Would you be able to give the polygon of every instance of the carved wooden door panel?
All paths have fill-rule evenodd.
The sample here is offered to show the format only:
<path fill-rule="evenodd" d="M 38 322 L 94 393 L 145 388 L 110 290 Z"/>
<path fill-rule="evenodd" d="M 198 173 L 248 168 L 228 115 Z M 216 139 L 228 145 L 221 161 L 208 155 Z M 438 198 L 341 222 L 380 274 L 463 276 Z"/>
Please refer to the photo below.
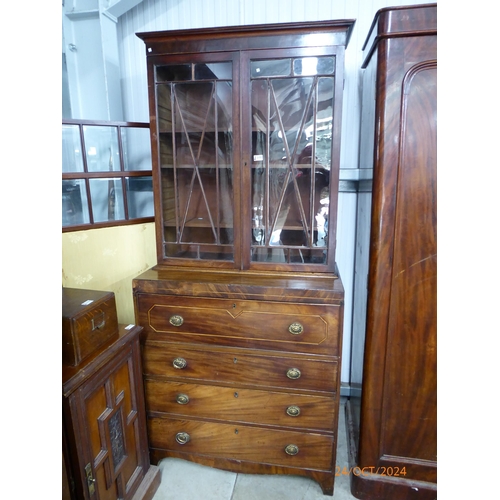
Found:
<path fill-rule="evenodd" d="M 76 392 L 73 403 L 78 407 L 79 419 L 85 449 L 81 450 L 87 485 L 86 498 L 102 500 L 129 499 L 137 488 L 138 480 L 142 479 L 144 465 L 141 460 L 139 414 L 135 386 L 139 382 L 134 374 L 133 349 L 129 346 Z"/>

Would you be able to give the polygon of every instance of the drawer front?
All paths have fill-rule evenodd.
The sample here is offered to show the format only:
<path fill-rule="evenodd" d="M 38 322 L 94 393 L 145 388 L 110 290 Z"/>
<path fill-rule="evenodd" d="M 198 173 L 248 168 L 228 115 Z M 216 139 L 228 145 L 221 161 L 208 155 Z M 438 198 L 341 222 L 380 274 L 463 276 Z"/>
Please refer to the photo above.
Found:
<path fill-rule="evenodd" d="M 174 344 L 150 345 L 146 343 L 143 347 L 143 368 L 145 375 L 153 375 L 194 382 L 198 381 L 208 383 L 215 382 L 240 386 L 259 386 L 269 388 L 280 388 L 294 390 L 302 390 L 335 392 L 337 388 L 338 362 L 334 360 L 319 360 L 303 356 L 292 357 L 251 354 L 247 354 L 241 351 L 223 349 L 210 351 L 182 346 Z"/>
<path fill-rule="evenodd" d="M 337 404 L 335 397 L 263 391 L 259 390 L 223 387 L 145 379 L 146 403 L 148 411 L 168 413 L 175 416 L 187 417 L 206 418 L 244 423 L 252 423 L 301 428 L 315 429 L 333 432 Z"/>
<path fill-rule="evenodd" d="M 266 429 L 255 427 L 189 420 L 160 418 L 149 418 L 148 425 L 150 447 L 192 454 L 200 454 L 213 457 L 256 462 L 274 465 L 322 470 L 332 470 L 333 447 L 335 443 L 333 436 L 316 433 Z"/>
<path fill-rule="evenodd" d="M 167 336 L 174 341 L 190 342 L 221 343 L 237 346 L 246 345 L 250 342 L 257 347 L 283 350 L 293 352 L 308 352 L 322 354 L 339 355 L 339 327 L 340 305 L 319 305 L 264 302 L 251 300 L 237 301 L 218 299 L 182 297 L 138 294 L 137 299 L 139 322 L 148 331 Z"/>
<path fill-rule="evenodd" d="M 71 307 L 64 308 L 64 301 L 63 305 L 62 332 L 62 363 L 72 366 L 76 366 L 93 353 L 106 342 L 118 334 L 118 323 L 115 297 L 113 293 L 88 291 L 84 290 L 75 290 L 78 294 L 81 304 L 74 305 L 75 297 L 66 288 L 65 295 L 71 297 Z"/>

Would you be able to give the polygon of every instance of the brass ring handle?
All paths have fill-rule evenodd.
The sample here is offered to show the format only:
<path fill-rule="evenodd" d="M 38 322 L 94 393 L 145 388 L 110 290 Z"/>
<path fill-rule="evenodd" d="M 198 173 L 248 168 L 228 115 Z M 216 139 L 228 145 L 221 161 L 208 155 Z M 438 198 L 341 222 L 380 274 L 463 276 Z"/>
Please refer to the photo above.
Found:
<path fill-rule="evenodd" d="M 184 394 L 177 394 L 176 398 L 176 402 L 179 404 L 183 405 L 188 404 L 190 400 L 188 395 Z"/>
<path fill-rule="evenodd" d="M 180 433 L 177 433 L 175 438 L 177 443 L 183 445 L 189 442 L 190 440 L 190 436 L 188 433 L 182 432 L 178 432 Z"/>
<path fill-rule="evenodd" d="M 288 329 L 289 332 L 294 335 L 298 335 L 302 334 L 304 330 L 303 326 L 299 323 L 297 322 L 291 323 Z"/>
<path fill-rule="evenodd" d="M 178 327 L 182 325 L 184 320 L 183 321 L 183 317 L 179 315 L 174 315 L 170 317 L 169 322 L 174 326 Z"/>
<path fill-rule="evenodd" d="M 299 451 L 299 447 L 293 444 L 290 444 L 285 447 L 285 452 L 289 455 L 297 455 Z"/>
<path fill-rule="evenodd" d="M 287 377 L 293 380 L 299 379 L 301 375 L 301 373 L 299 369 L 295 368 L 289 368 L 286 373 Z"/>
<path fill-rule="evenodd" d="M 173 364 L 172 362 L 174 368 L 178 369 L 182 369 L 186 367 L 187 365 L 187 361 L 183 358 L 181 357 L 177 357 L 179 358 L 174 359 Z"/>
<path fill-rule="evenodd" d="M 300 409 L 298 406 L 292 405 L 293 406 L 289 406 L 286 411 L 287 415 L 291 416 L 292 417 L 296 417 L 300 415 Z"/>

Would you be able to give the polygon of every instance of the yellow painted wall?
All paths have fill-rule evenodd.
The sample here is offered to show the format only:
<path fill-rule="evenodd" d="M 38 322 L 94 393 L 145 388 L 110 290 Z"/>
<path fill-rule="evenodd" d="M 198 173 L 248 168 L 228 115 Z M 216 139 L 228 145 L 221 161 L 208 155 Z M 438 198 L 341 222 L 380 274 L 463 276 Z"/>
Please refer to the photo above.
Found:
<path fill-rule="evenodd" d="M 135 324 L 132 291 L 132 279 L 144 271 L 156 265 L 157 261 L 155 239 L 154 223 L 148 223 L 65 233 L 62 234 L 62 287 L 107 291 L 111 291 L 115 293 L 117 307 L 118 321 L 123 324 Z"/>

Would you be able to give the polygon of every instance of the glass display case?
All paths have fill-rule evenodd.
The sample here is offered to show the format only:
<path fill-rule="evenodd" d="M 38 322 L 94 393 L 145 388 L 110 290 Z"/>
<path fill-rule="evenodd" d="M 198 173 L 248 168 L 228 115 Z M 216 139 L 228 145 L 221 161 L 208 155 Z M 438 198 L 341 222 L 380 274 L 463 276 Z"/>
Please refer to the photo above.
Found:
<path fill-rule="evenodd" d="M 298 30 L 290 35 L 258 37 L 259 32 L 245 39 L 214 37 L 206 45 L 197 40 L 184 40 L 182 31 L 177 32 L 179 41 L 156 40 L 154 49 L 149 44 L 155 33 L 138 34 L 148 46 L 148 63 L 153 164 L 157 202 L 157 249 L 159 265 L 172 265 L 263 270 L 267 269 L 330 272 L 335 270 L 335 253 L 344 54 L 346 39 L 345 26 L 333 29 L 325 23 L 315 26 L 315 33 Z"/>

